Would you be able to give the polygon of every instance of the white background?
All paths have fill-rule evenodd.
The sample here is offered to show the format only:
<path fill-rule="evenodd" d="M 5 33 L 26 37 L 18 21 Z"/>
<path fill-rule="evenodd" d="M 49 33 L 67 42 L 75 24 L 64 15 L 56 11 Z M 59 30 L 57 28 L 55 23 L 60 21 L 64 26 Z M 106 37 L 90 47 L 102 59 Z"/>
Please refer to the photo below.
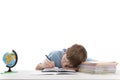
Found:
<path fill-rule="evenodd" d="M 86 48 L 88 53 L 88 57 L 99 60 L 120 62 L 120 8 L 120 1 L 118 0 L 1 0 L 0 3 L 0 70 L 7 70 L 4 63 L 3 63 L 2 59 L 5 52 L 11 52 L 13 48 L 18 54 L 18 62 L 14 69 L 19 70 L 34 70 L 36 65 L 40 62 L 45 58 L 44 54 L 49 54 L 50 51 L 56 50 L 60 50 L 64 48 L 67 48 L 76 43 L 81 44 Z M 118 69 L 120 69 L 119 63 L 118 65 Z"/>

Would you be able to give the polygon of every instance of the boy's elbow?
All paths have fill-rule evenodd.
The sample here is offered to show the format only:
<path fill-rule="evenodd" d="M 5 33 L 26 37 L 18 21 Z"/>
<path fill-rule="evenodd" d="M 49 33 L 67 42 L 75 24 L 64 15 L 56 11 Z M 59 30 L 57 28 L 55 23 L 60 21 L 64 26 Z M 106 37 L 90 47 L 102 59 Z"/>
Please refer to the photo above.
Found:
<path fill-rule="evenodd" d="M 39 70 L 38 66 L 36 66 L 35 70 Z"/>

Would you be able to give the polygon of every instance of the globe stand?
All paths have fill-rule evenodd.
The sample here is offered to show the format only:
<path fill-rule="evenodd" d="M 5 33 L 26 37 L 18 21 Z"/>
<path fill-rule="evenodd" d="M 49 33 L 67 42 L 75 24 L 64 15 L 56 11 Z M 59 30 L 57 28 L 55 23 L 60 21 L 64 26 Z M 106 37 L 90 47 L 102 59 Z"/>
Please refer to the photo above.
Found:
<path fill-rule="evenodd" d="M 9 66 L 9 68 L 7 72 L 12 72 L 11 68 Z"/>
<path fill-rule="evenodd" d="M 6 66 L 9 68 L 7 72 L 6 70 L 3 74 L 6 73 L 17 73 L 17 71 L 13 71 L 12 72 L 11 67 Z"/>

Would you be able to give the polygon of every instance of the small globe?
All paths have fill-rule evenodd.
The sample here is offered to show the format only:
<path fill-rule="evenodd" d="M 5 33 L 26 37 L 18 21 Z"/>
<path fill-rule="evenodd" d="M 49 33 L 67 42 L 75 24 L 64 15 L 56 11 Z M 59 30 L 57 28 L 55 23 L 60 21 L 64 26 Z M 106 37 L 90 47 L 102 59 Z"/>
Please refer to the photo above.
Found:
<path fill-rule="evenodd" d="M 13 49 L 12 52 L 6 52 L 3 56 L 3 62 L 7 65 L 5 66 L 9 68 L 8 72 L 11 72 L 11 68 L 15 66 L 17 62 L 18 58 L 16 53 Z"/>

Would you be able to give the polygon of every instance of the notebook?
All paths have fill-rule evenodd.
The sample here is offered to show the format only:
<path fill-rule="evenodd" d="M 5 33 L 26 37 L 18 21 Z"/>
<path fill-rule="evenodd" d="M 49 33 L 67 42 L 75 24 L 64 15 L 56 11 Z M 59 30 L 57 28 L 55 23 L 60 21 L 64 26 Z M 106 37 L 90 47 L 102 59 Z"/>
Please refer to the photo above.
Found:
<path fill-rule="evenodd" d="M 77 71 L 69 69 L 57 68 L 59 67 L 55 67 L 53 68 L 46 68 L 41 71 L 44 72 L 75 72 Z"/>

